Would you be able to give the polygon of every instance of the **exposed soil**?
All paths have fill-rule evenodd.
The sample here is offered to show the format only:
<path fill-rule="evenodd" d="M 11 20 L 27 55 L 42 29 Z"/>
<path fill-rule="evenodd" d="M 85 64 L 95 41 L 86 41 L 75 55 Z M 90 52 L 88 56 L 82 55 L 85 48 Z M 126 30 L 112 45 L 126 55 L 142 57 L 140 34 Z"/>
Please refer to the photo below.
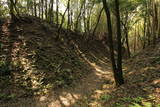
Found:
<path fill-rule="evenodd" d="M 1 48 L 1 60 L 5 60 L 11 67 L 11 76 L 0 77 L 0 106 L 5 107 L 159 107 L 160 101 L 160 44 L 149 47 L 130 59 L 124 62 L 123 68 L 125 80 L 125 84 L 120 87 L 115 87 L 113 78 L 111 65 L 107 56 L 108 52 L 103 50 L 107 48 L 98 41 L 93 41 L 87 44 L 83 37 L 76 37 L 75 32 L 63 30 L 60 35 L 64 38 L 60 42 L 55 40 L 56 34 L 56 26 L 52 26 L 38 19 L 28 19 L 24 18 L 22 22 L 16 24 L 9 21 L 9 20 L 1 26 L 1 34 L 0 38 Z M 66 33 L 71 38 L 66 37 Z"/>

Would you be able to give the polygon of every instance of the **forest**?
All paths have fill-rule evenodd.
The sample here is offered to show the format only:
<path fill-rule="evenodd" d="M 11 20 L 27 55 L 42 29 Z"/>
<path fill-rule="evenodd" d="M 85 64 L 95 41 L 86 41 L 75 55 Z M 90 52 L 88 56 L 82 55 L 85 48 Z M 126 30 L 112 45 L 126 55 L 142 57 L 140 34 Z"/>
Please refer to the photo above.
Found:
<path fill-rule="evenodd" d="M 160 107 L 160 0 L 0 0 L 0 107 Z"/>

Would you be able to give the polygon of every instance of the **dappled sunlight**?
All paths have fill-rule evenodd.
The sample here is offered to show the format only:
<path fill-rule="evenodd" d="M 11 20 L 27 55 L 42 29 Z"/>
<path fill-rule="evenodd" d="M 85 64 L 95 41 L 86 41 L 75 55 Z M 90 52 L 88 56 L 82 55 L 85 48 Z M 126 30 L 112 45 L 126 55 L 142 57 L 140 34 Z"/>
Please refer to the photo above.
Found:
<path fill-rule="evenodd" d="M 59 96 L 59 99 L 62 104 L 66 106 L 69 106 L 75 103 L 77 99 L 78 100 L 80 98 L 79 95 L 73 94 L 73 95 L 70 93 L 67 94 L 63 96 Z M 75 98 L 76 98 L 76 99 L 75 100 Z"/>
<path fill-rule="evenodd" d="M 18 97 L 30 96 L 30 100 L 34 100 L 35 102 L 29 101 L 28 105 L 30 103 L 37 106 L 46 104 L 50 107 L 59 107 L 63 106 L 70 107 L 76 105 L 89 105 L 89 99 L 94 97 L 94 93 L 96 97 L 96 95 L 100 89 L 104 88 L 103 84 L 107 83 L 108 84 L 113 84 L 109 80 L 113 77 L 110 69 L 108 60 L 105 56 L 97 54 L 93 54 L 90 51 L 89 54 L 84 53 L 80 50 L 78 44 L 76 50 L 77 54 L 71 51 L 72 50 L 67 50 L 67 47 L 59 44 L 55 42 L 48 46 L 49 37 L 46 41 L 44 36 L 37 33 L 40 28 L 36 25 L 32 32 L 29 31 L 29 25 L 25 25 L 27 26 L 26 31 L 23 35 L 18 31 L 11 28 L 10 32 L 13 38 L 9 38 L 12 40 L 11 45 L 12 45 L 11 50 L 11 61 L 13 66 L 18 70 L 13 73 L 13 81 L 16 87 L 18 87 L 20 93 Z M 79 74 L 82 79 L 74 79 L 73 76 L 76 77 L 75 74 Z M 56 90 L 57 88 L 62 87 L 66 87 L 65 83 L 68 84 L 68 88 L 63 88 L 60 90 Z M 88 72 L 87 70 L 91 71 L 85 76 L 82 71 Z M 15 25 L 18 29 L 24 29 L 25 24 L 20 28 L 17 27 L 19 25 Z M 73 85 L 69 86 L 73 81 Z M 35 39 L 35 37 L 39 38 L 41 39 Z M 63 47 L 64 51 L 60 48 Z M 35 95 L 38 98 L 34 98 Z M 83 66 L 84 69 L 82 69 L 82 64 Z M 31 37 L 31 32 L 33 37 Z M 77 69 L 72 69 L 75 67 Z M 57 61 L 55 64 L 55 60 Z M 77 60 L 76 58 L 77 55 Z"/>
<path fill-rule="evenodd" d="M 160 58 L 160 15 L 159 0 L 76 0 L 0 0 L 0 106 L 5 107 L 90 107 L 160 107 Z"/>
<path fill-rule="evenodd" d="M 160 79 L 155 79 L 157 80 L 153 80 L 152 83 L 153 84 L 160 84 Z"/>
<path fill-rule="evenodd" d="M 109 92 L 113 90 L 108 90 L 113 88 L 110 87 L 113 87 L 113 80 L 112 73 L 110 69 L 105 69 L 105 71 L 102 70 L 102 67 L 101 67 L 97 65 L 96 66 L 96 62 L 92 62 L 88 59 L 87 58 L 85 54 L 78 49 L 77 48 L 78 53 L 82 55 L 83 59 L 92 67 L 94 71 L 87 76 L 87 78 L 84 78 L 80 83 L 76 84 L 79 87 L 71 88 L 70 91 L 68 91 L 66 89 L 58 94 L 58 95 L 54 100 L 49 103 L 49 107 L 56 106 L 54 107 L 59 107 L 63 106 L 68 107 L 76 106 L 77 104 L 83 106 L 89 105 L 91 106 L 95 105 L 100 105 L 100 104 L 94 101 L 88 102 L 87 99 L 94 99 L 99 98 L 102 93 L 106 92 L 108 91 L 103 91 L 100 89 L 105 89 L 109 91 Z M 104 85 L 102 84 L 103 82 L 104 84 Z"/>
<path fill-rule="evenodd" d="M 99 71 L 97 72 L 104 74 L 102 73 L 107 73 L 108 71 L 108 69 L 106 70 L 101 70 L 104 68 L 102 68 L 104 65 L 103 65 L 104 63 L 107 67 L 108 65 L 107 69 L 108 67 L 109 69 L 109 63 L 107 63 L 101 60 L 97 59 L 97 57 L 92 53 L 91 52 L 91 56 L 96 59 L 95 63 L 93 60 L 92 62 L 87 58 L 87 54 L 83 53 L 80 49 L 78 45 L 74 42 L 75 43 L 73 43 L 76 48 L 77 52 L 81 55 L 84 60 L 97 71 Z M 102 66 L 102 67 L 98 66 L 96 63 L 99 61 L 103 64 L 101 64 Z M 106 59 L 106 58 L 105 57 L 105 59 Z M 107 60 L 108 62 L 108 59 Z"/>

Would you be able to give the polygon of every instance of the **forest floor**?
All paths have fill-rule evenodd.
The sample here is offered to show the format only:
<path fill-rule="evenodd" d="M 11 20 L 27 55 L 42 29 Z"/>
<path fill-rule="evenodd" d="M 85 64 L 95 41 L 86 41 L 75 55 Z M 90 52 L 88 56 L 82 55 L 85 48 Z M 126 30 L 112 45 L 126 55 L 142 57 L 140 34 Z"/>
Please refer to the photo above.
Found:
<path fill-rule="evenodd" d="M 0 39 L 1 55 L 1 63 L 0 68 L 9 71 L 10 69 L 13 73 L 9 76 L 0 76 L 0 107 L 70 107 L 160 107 L 160 44 L 155 46 L 151 46 L 140 52 L 133 57 L 123 62 L 123 67 L 125 82 L 125 84 L 120 87 L 115 87 L 111 65 L 107 57 L 107 51 L 104 51 L 105 47 L 98 42 L 94 41 L 89 44 L 83 41 L 83 37 L 76 39 L 78 37 L 72 32 L 63 31 L 60 35 L 65 37 L 65 33 L 67 33 L 68 37 L 67 39 L 63 38 L 60 43 L 55 41 L 56 29 L 45 23 L 37 19 L 33 22 L 29 19 L 24 19 L 25 22 L 17 24 L 8 21 L 1 26 L 1 35 Z M 7 61 L 12 63 L 10 67 L 3 62 Z M 67 40 L 70 36 L 72 40 Z"/>

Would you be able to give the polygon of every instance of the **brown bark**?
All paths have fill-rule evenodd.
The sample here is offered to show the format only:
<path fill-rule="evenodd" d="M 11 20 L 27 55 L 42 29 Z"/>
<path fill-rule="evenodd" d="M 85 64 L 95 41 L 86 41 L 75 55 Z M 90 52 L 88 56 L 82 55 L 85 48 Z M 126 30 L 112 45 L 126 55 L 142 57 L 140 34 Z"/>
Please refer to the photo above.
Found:
<path fill-rule="evenodd" d="M 112 65 L 114 76 L 115 82 L 117 86 L 122 85 L 124 82 L 122 75 L 122 71 L 121 73 L 122 69 L 121 71 L 119 69 L 121 68 L 117 68 L 121 65 L 119 64 L 116 65 L 116 62 L 114 56 L 114 52 L 113 41 L 112 37 L 113 33 L 112 35 L 112 29 L 111 18 L 110 13 L 107 2 L 105 1 L 107 0 L 103 0 L 103 4 L 107 18 L 107 24 L 108 30 L 109 40 L 110 54 Z M 117 61 L 118 63 L 120 62 L 118 61 Z"/>

